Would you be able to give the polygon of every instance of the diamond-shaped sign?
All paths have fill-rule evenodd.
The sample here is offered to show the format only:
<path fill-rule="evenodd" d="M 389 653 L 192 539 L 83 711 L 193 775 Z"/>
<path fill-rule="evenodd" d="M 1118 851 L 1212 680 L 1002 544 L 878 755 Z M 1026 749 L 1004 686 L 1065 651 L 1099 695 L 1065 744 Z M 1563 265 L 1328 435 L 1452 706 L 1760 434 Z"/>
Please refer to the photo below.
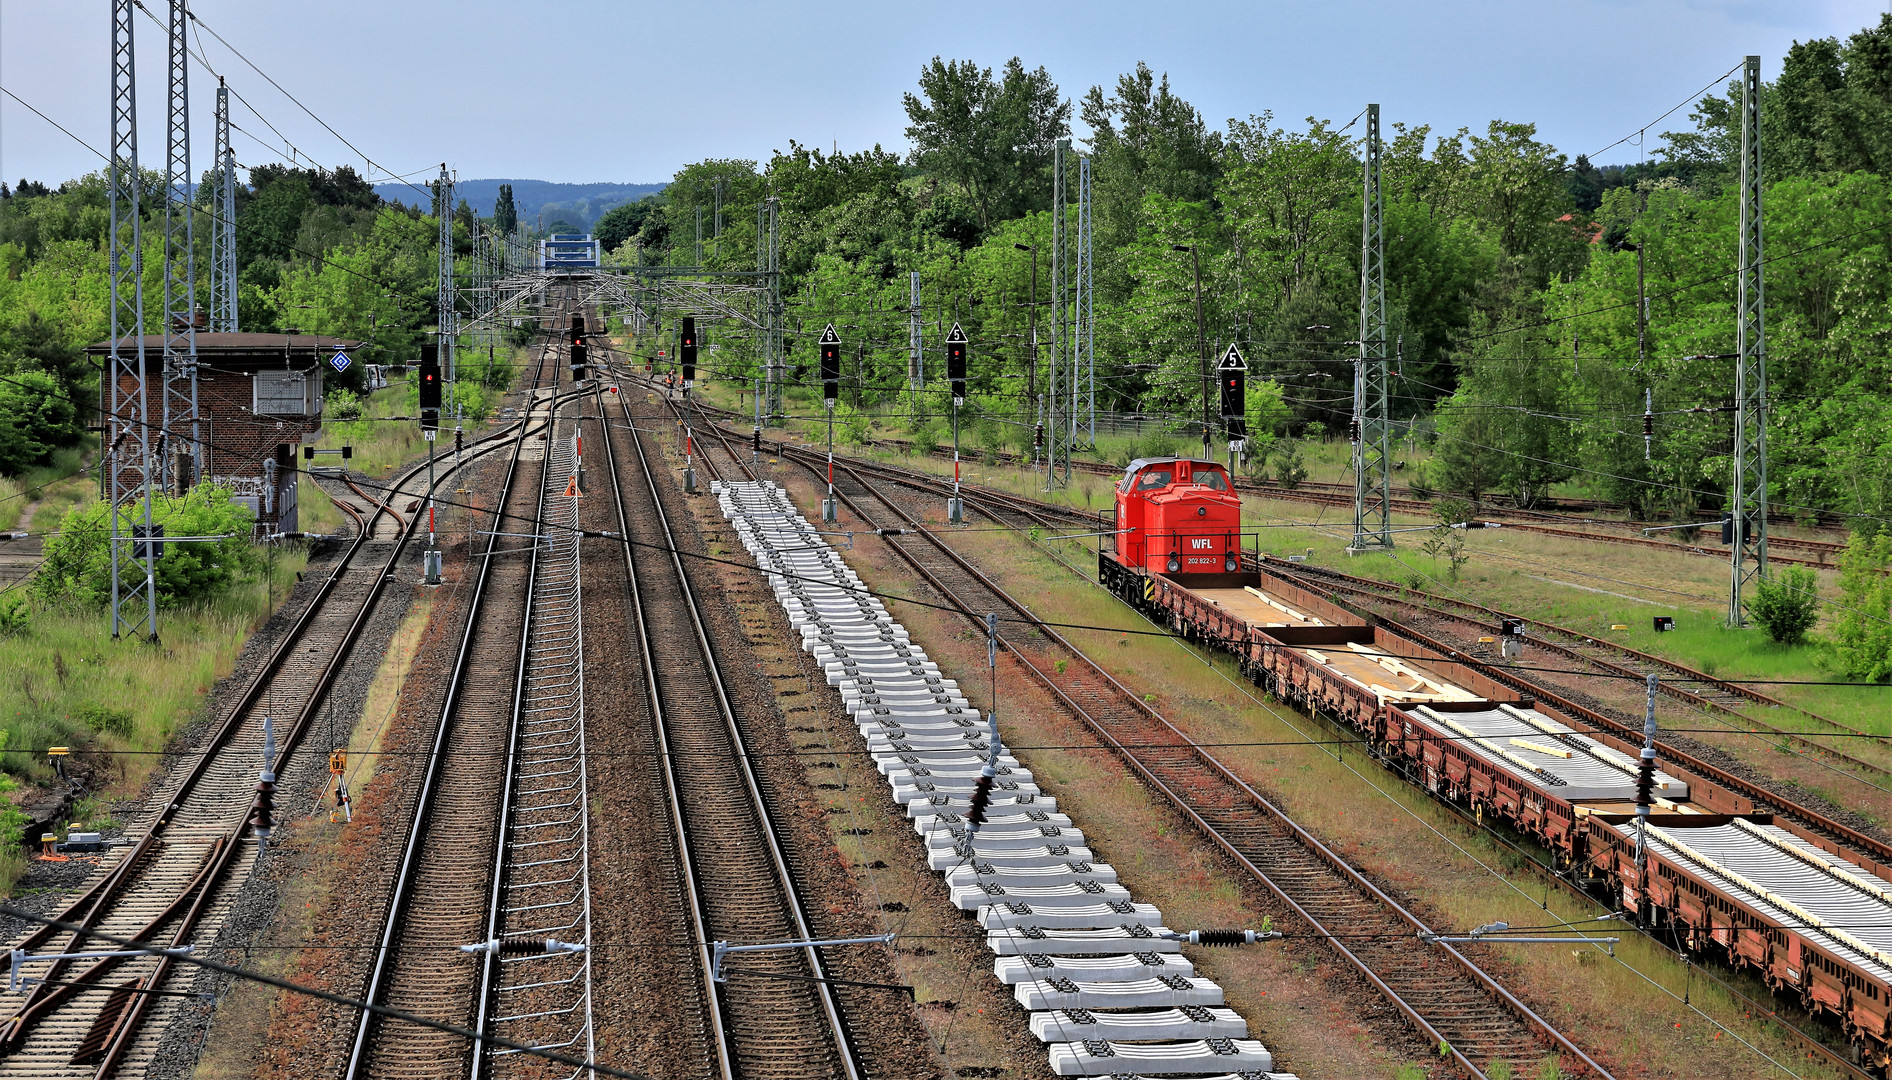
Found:
<path fill-rule="evenodd" d="M 338 373 L 345 372 L 351 364 L 350 358 L 346 355 L 345 351 L 338 349 L 337 353 L 331 358 L 330 363 Z"/>

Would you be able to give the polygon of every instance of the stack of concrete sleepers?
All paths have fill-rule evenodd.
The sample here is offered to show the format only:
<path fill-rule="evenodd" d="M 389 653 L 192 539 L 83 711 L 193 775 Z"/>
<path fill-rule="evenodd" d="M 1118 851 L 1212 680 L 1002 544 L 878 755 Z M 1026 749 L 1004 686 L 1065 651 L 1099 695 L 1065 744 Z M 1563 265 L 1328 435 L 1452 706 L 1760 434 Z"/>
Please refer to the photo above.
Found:
<path fill-rule="evenodd" d="M 943 874 L 953 902 L 976 917 L 995 955 L 994 973 L 1030 1014 L 1030 1032 L 1047 1046 L 1051 1067 L 1058 1076 L 1193 1076 L 1245 1080 L 1294 1080 L 1272 1070 L 1272 1056 L 1238 1014 L 1224 1006 L 1221 986 L 1197 975 L 1156 906 L 1137 902 L 1109 865 L 1096 861 L 1081 831 L 1009 751 L 992 743 L 997 733 L 865 587 L 777 485 L 761 482 L 712 484 L 724 514 L 761 567 L 796 631 L 852 714 L 878 771 L 926 846 L 929 865 Z M 975 830 L 965 818 L 976 782 L 989 762 L 997 772 L 986 821 Z"/>

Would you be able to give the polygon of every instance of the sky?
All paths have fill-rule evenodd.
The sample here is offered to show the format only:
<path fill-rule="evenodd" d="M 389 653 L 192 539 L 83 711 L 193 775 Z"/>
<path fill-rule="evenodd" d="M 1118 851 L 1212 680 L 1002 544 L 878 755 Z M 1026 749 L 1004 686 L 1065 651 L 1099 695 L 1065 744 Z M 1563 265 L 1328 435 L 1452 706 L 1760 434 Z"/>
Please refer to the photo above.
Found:
<path fill-rule="evenodd" d="M 291 158 L 424 179 L 444 162 L 461 178 L 517 177 L 572 182 L 664 182 L 686 163 L 712 157 L 762 159 L 793 141 L 824 148 L 906 150 L 902 98 L 934 55 L 997 68 L 1013 55 L 1047 69 L 1070 100 L 1146 61 L 1214 125 L 1271 110 L 1279 124 L 1314 116 L 1345 123 L 1368 102 L 1381 102 L 1384 123 L 1481 130 L 1492 118 L 1536 123 L 1541 137 L 1571 156 L 1589 152 L 1599 164 L 1635 162 L 1643 152 L 1634 133 L 1685 129 L 1687 108 L 1654 122 L 1754 53 L 1771 80 L 1792 41 L 1848 34 L 1877 21 L 1892 0 L 1387 0 L 1042 3 L 978 0 L 949 4 L 719 0 L 656 4 L 623 0 L 322 0 L 195 0 L 202 54 L 244 102 L 233 102 L 237 161 L 247 166 Z M 101 158 L 26 109 L 21 99 L 102 152 L 108 139 L 109 3 L 105 0 L 0 0 L 0 85 L 20 100 L 0 96 L 0 177 L 56 182 L 99 168 Z M 158 22 L 136 16 L 141 165 L 161 169 L 165 155 L 165 34 Z M 190 76 L 193 171 L 201 173 L 214 155 L 214 78 L 194 62 Z M 209 33 L 220 35 L 283 88 L 279 91 Z M 165 0 L 144 0 L 162 20 Z"/>

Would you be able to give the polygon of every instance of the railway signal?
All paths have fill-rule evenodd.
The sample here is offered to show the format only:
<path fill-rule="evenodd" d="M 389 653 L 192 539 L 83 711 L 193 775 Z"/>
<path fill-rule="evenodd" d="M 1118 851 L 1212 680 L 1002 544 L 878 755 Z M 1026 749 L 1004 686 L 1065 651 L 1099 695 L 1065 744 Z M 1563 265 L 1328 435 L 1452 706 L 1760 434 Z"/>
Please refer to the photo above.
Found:
<path fill-rule="evenodd" d="M 418 369 L 418 387 L 421 428 L 430 440 L 437 429 L 442 400 L 441 372 L 438 360 L 438 344 L 428 343 L 421 346 L 421 357 Z"/>
<path fill-rule="evenodd" d="M 965 385 L 967 377 L 967 355 L 968 337 L 956 321 L 950 330 L 946 343 L 948 376 L 955 405 L 962 405 L 965 397 Z"/>
<path fill-rule="evenodd" d="M 1221 411 L 1229 446 L 1231 472 L 1235 471 L 1235 457 L 1245 449 L 1246 425 L 1246 406 L 1245 395 L 1246 361 L 1235 343 L 1231 342 L 1218 366 Z"/>
<path fill-rule="evenodd" d="M 821 378 L 823 385 L 823 395 L 827 408 L 833 410 L 838 396 L 838 385 L 840 374 L 840 341 L 834 324 L 828 323 L 818 342 Z"/>
<path fill-rule="evenodd" d="M 588 349 L 586 341 L 586 322 L 581 314 L 573 314 L 571 324 L 568 362 L 573 383 L 585 381 L 588 374 Z"/>
<path fill-rule="evenodd" d="M 682 368 L 682 384 L 685 395 L 693 385 L 695 378 L 695 368 L 698 352 L 698 342 L 694 316 L 684 316 L 681 320 L 679 344 L 679 357 Z"/>
<path fill-rule="evenodd" d="M 954 450 L 954 491 L 948 502 L 948 519 L 951 524 L 964 524 L 963 500 L 959 495 L 960 475 L 959 426 L 958 411 L 964 402 L 967 371 L 967 352 L 968 338 L 960 324 L 955 321 L 946 339 L 948 376 L 953 406 L 952 419 Z"/>
<path fill-rule="evenodd" d="M 838 521 L 838 504 L 834 494 L 833 413 L 838 395 L 838 387 L 841 343 L 834 325 L 831 321 L 825 328 L 818 342 L 824 398 L 828 416 L 827 496 L 823 501 L 823 520 L 830 523 Z"/>

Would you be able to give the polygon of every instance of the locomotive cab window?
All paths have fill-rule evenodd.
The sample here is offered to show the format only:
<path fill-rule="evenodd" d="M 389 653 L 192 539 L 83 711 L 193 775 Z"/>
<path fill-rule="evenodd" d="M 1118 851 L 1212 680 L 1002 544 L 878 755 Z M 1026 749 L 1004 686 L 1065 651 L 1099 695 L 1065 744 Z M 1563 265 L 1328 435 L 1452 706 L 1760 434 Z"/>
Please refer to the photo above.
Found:
<path fill-rule="evenodd" d="M 1172 473 L 1166 469 L 1148 469 L 1141 473 L 1136 480 L 1135 490 L 1140 492 L 1154 490 L 1168 486 L 1172 479 Z"/>
<path fill-rule="evenodd" d="M 1194 473 L 1195 482 L 1216 491 L 1224 491 L 1229 490 L 1229 484 L 1222 472 L 1218 469 Z"/>

